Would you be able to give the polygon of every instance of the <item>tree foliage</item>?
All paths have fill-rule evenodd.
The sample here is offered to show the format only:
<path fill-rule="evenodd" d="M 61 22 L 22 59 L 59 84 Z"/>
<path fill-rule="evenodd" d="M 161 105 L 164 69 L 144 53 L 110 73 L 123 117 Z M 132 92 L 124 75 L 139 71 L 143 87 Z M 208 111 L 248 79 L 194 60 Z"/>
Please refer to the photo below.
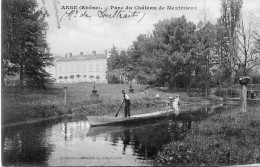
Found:
<path fill-rule="evenodd" d="M 173 18 L 160 21 L 154 25 L 154 31 L 150 34 L 140 34 L 128 49 L 124 51 L 119 51 L 114 45 L 110 52 L 112 54 L 108 60 L 108 64 L 107 78 L 109 83 L 122 83 L 122 78 L 128 81 L 134 80 L 138 83 L 143 84 L 148 84 L 156 86 L 167 86 L 171 88 L 184 88 L 188 91 L 191 87 L 196 88 L 200 88 L 207 97 L 209 88 L 218 86 L 220 87 L 236 83 L 238 78 L 244 75 L 256 74 L 253 71 L 259 67 L 259 54 L 260 46 L 259 29 L 255 26 L 250 28 L 250 24 L 245 25 L 243 21 L 241 10 L 242 10 L 242 0 L 222 0 L 221 15 L 216 24 L 206 20 L 200 21 L 196 26 L 193 22 L 187 21 L 185 17 Z"/>
<path fill-rule="evenodd" d="M 196 43 L 195 36 L 195 30 L 196 26 L 193 22 L 188 22 L 184 16 L 178 18 L 174 18 L 167 20 L 159 21 L 159 23 L 155 25 L 155 29 L 153 33 L 154 37 L 156 41 L 158 49 L 158 57 L 161 57 L 160 72 L 161 74 L 158 79 L 164 82 L 161 84 L 167 85 L 171 87 L 178 85 L 178 87 L 183 87 L 188 90 L 191 84 L 192 73 L 194 61 L 194 55 L 195 41 Z"/>
<path fill-rule="evenodd" d="M 216 84 L 216 81 L 214 81 L 214 77 L 212 77 L 214 73 L 216 73 L 216 65 L 218 62 L 219 64 L 216 50 L 216 41 L 217 35 L 216 37 L 217 31 L 216 26 L 212 24 L 209 22 L 199 22 L 198 27 L 198 31 L 196 31 L 196 39 L 197 43 L 196 46 L 196 52 L 194 60 L 195 64 L 195 70 L 194 68 L 195 76 L 195 80 L 194 84 L 195 86 L 203 88 L 204 91 L 205 89 L 205 93 L 206 97 L 208 93 L 208 89 L 211 83 Z"/>
<path fill-rule="evenodd" d="M 45 71 L 46 67 L 52 65 L 52 60 L 46 40 L 46 30 L 48 26 L 44 19 L 49 15 L 45 9 L 36 10 L 37 4 L 35 0 L 2 0 L 2 49 L 2 77 L 9 75 L 16 75 L 19 71 L 20 81 L 20 86 L 23 86 L 24 80 L 28 86 L 36 88 L 45 88 L 51 85 L 50 74 Z"/>
<path fill-rule="evenodd" d="M 108 68 L 106 74 L 107 80 L 108 78 L 108 83 L 120 83 L 124 82 L 123 79 L 124 78 L 126 78 L 128 74 L 127 71 L 128 71 L 127 69 L 129 65 L 129 58 L 126 52 L 127 51 L 121 51 L 120 54 L 118 50 L 114 45 L 110 52 L 111 55 L 110 56 L 108 59 L 107 64 Z"/>
<path fill-rule="evenodd" d="M 131 80 L 135 78 L 136 78 L 137 82 L 145 84 L 152 84 L 155 82 L 156 76 L 156 71 L 158 58 L 155 52 L 156 44 L 154 39 L 152 35 L 148 34 L 146 35 L 142 34 L 137 37 L 137 41 L 134 41 L 132 46 L 131 47 L 128 52 L 129 58 L 129 63 L 127 67 L 127 77 Z"/>

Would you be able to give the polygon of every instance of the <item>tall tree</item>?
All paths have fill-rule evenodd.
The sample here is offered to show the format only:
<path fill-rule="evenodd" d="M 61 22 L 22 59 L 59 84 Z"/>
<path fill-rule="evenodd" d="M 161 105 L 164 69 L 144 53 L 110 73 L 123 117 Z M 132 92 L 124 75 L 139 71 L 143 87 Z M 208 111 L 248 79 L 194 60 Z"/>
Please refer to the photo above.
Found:
<path fill-rule="evenodd" d="M 178 63 L 180 66 L 179 71 L 176 71 L 176 66 L 170 64 L 165 67 L 167 71 L 171 71 L 172 72 L 167 72 L 170 80 L 165 80 L 165 82 L 168 82 L 170 86 L 174 84 L 174 80 L 178 79 L 174 76 L 177 72 L 179 76 L 178 82 L 182 82 L 182 87 L 185 87 L 188 92 L 191 85 L 191 80 L 192 76 L 193 66 L 194 60 L 193 62 L 194 50 L 195 38 L 194 31 L 196 27 L 192 22 L 188 22 L 184 16 L 161 21 L 157 24 L 155 24 L 155 29 L 153 33 L 155 39 L 157 44 L 157 50 L 161 50 L 164 54 L 169 55 L 172 60 L 180 60 L 175 58 L 177 54 L 183 60 Z M 173 73 L 174 70 L 176 73 Z M 183 62 L 180 64 L 179 63 Z"/>
<path fill-rule="evenodd" d="M 129 56 L 129 65 L 127 69 L 128 73 L 128 76 L 130 80 L 134 78 L 136 78 L 139 83 L 148 84 L 152 84 L 155 82 L 156 76 L 156 71 L 158 63 L 158 55 L 154 52 L 156 49 L 156 44 L 154 39 L 152 35 L 150 34 L 140 34 L 137 38 L 137 40 L 133 42 L 133 43 L 128 52 Z"/>
<path fill-rule="evenodd" d="M 219 70 L 218 75 L 218 79 L 219 87 L 221 87 L 223 83 L 224 82 L 229 81 L 227 82 L 228 84 L 230 79 L 231 73 L 231 67 L 229 61 L 229 55 L 230 51 L 229 48 L 230 48 L 228 40 L 228 33 L 221 19 L 219 19 L 217 20 L 216 29 L 215 48 L 216 54 L 218 57 L 218 65 L 219 63 L 218 70 Z"/>
<path fill-rule="evenodd" d="M 120 54 L 115 46 L 114 45 L 110 52 L 111 54 L 109 58 L 108 59 L 107 65 L 108 67 L 107 74 L 107 78 L 109 83 L 114 83 L 118 81 L 121 83 L 127 81 L 125 81 L 127 74 L 126 67 L 127 69 L 129 59 L 128 56 L 125 51 L 121 51 Z"/>
<path fill-rule="evenodd" d="M 45 70 L 46 67 L 52 65 L 52 60 L 46 40 L 46 30 L 48 26 L 44 19 L 49 15 L 45 9 L 36 10 L 37 4 L 35 0 L 2 0 L 2 47 L 4 48 L 2 52 L 2 73 L 4 78 L 7 75 L 14 74 L 19 71 L 20 81 L 20 87 L 22 87 L 25 80 L 27 85 L 33 87 L 42 87 L 44 88 L 51 85 L 50 75 Z M 10 66 L 10 64 L 14 64 L 16 66 Z"/>
<path fill-rule="evenodd" d="M 238 52 L 237 57 L 238 63 L 238 76 L 245 76 L 254 68 L 260 65 L 259 46 L 258 41 L 259 43 L 260 38 L 258 38 L 257 33 L 253 33 L 255 32 L 259 32 L 253 29 L 253 24 L 250 19 L 248 22 L 245 22 L 243 17 L 241 17 L 239 26 L 237 30 L 238 37 L 237 40 L 239 42 L 235 43 L 237 44 Z"/>
<path fill-rule="evenodd" d="M 235 80 L 237 56 L 237 43 L 236 45 L 237 39 L 237 30 L 239 23 L 241 14 L 241 10 L 243 2 L 242 0 L 222 0 L 221 6 L 221 20 L 228 34 L 229 48 L 229 55 L 228 59 L 230 67 L 231 74 L 230 77 L 230 83 L 233 84 L 234 84 Z"/>
<path fill-rule="evenodd" d="M 195 63 L 196 73 L 196 80 L 197 86 L 203 88 L 205 91 L 205 96 L 207 97 L 208 96 L 209 82 L 210 84 L 211 74 L 213 69 L 212 68 L 215 64 L 216 58 L 215 53 L 215 51 L 216 28 L 214 25 L 209 22 L 200 22 L 198 25 L 198 31 L 196 31 L 197 42 Z"/>

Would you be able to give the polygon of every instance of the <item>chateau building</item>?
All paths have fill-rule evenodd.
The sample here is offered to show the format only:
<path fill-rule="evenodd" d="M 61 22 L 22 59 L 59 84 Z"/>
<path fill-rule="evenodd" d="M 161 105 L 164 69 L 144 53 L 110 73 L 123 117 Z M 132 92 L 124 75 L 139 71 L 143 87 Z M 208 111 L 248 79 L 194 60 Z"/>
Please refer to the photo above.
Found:
<path fill-rule="evenodd" d="M 65 57 L 55 57 L 54 64 L 55 65 L 47 70 L 47 71 L 52 74 L 52 77 L 55 78 L 57 83 L 62 83 L 83 82 L 89 82 L 94 81 L 96 82 L 107 83 L 106 77 L 107 63 L 107 51 L 103 54 L 97 54 L 96 51 L 92 51 L 92 54 L 89 54 L 85 55 L 81 51 L 79 55 L 77 55 L 73 56 L 72 53 L 66 54 L 65 53 Z"/>

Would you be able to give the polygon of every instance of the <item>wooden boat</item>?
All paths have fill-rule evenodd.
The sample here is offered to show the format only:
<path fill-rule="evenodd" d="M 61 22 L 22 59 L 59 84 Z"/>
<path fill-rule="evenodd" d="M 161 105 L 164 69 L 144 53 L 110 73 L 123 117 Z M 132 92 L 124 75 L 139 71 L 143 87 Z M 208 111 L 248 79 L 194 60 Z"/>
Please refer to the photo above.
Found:
<path fill-rule="evenodd" d="M 135 115 L 130 116 L 132 117 L 122 117 L 104 116 L 87 116 L 87 118 L 91 126 L 100 126 L 116 124 L 120 124 L 124 123 L 124 124 L 136 122 L 147 120 L 149 120 L 161 118 L 167 116 L 175 114 L 173 113 L 175 112 L 161 111 L 158 111 L 150 113 Z"/>
<path fill-rule="evenodd" d="M 147 126 L 154 126 L 165 123 L 165 120 L 159 119 L 157 120 L 147 120 L 136 123 L 124 124 L 123 123 L 116 125 L 98 126 L 91 126 L 88 132 L 87 136 L 92 137 L 90 136 L 104 135 L 114 133 L 120 132 L 127 129 L 129 130 L 133 129 L 140 128 Z"/>

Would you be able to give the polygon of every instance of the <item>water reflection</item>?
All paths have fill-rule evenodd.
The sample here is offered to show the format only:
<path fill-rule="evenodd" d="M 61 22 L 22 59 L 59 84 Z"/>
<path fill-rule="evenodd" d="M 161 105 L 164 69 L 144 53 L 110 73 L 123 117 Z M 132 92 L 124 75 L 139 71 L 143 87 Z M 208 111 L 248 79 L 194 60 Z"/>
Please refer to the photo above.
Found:
<path fill-rule="evenodd" d="M 217 107 L 219 108 L 210 107 L 205 108 L 197 108 L 192 109 L 188 112 L 181 113 L 177 116 L 168 117 L 160 120 L 125 126 L 118 126 L 98 127 L 90 128 L 88 121 L 80 121 L 64 120 L 60 122 L 50 122 L 2 129 L 2 155 L 3 165 L 54 165 L 62 166 L 69 165 L 90 166 L 94 165 L 101 166 L 105 166 L 110 165 L 114 166 L 123 165 L 149 165 L 147 160 L 153 159 L 154 157 L 164 144 L 168 143 L 172 140 L 178 141 L 183 139 L 187 131 L 192 128 L 193 123 L 200 121 L 217 112 L 221 112 L 229 108 Z"/>
<path fill-rule="evenodd" d="M 134 152 L 138 157 L 140 159 L 146 159 L 153 158 L 157 153 L 163 144 L 169 143 L 171 140 L 175 140 L 175 141 L 184 139 L 183 138 L 186 131 L 187 132 L 191 127 L 191 119 L 183 120 L 181 121 L 177 119 L 170 119 L 162 121 L 159 124 L 155 125 L 152 124 L 130 128 L 125 127 L 126 129 L 120 132 L 115 132 L 111 134 L 111 141 L 113 141 L 113 143 L 118 143 L 120 139 L 121 140 L 123 141 L 123 148 L 122 153 L 125 154 L 125 151 L 127 147 L 132 147 Z"/>
<path fill-rule="evenodd" d="M 18 127 L 12 128 L 7 128 L 2 131 L 2 144 L 3 142 L 2 149 L 2 160 L 4 165 L 23 164 L 37 164 L 46 165 L 46 161 L 49 159 L 54 148 L 54 145 L 48 142 L 47 139 L 47 133 L 48 129 L 37 126 L 25 126 L 22 128 Z"/>

